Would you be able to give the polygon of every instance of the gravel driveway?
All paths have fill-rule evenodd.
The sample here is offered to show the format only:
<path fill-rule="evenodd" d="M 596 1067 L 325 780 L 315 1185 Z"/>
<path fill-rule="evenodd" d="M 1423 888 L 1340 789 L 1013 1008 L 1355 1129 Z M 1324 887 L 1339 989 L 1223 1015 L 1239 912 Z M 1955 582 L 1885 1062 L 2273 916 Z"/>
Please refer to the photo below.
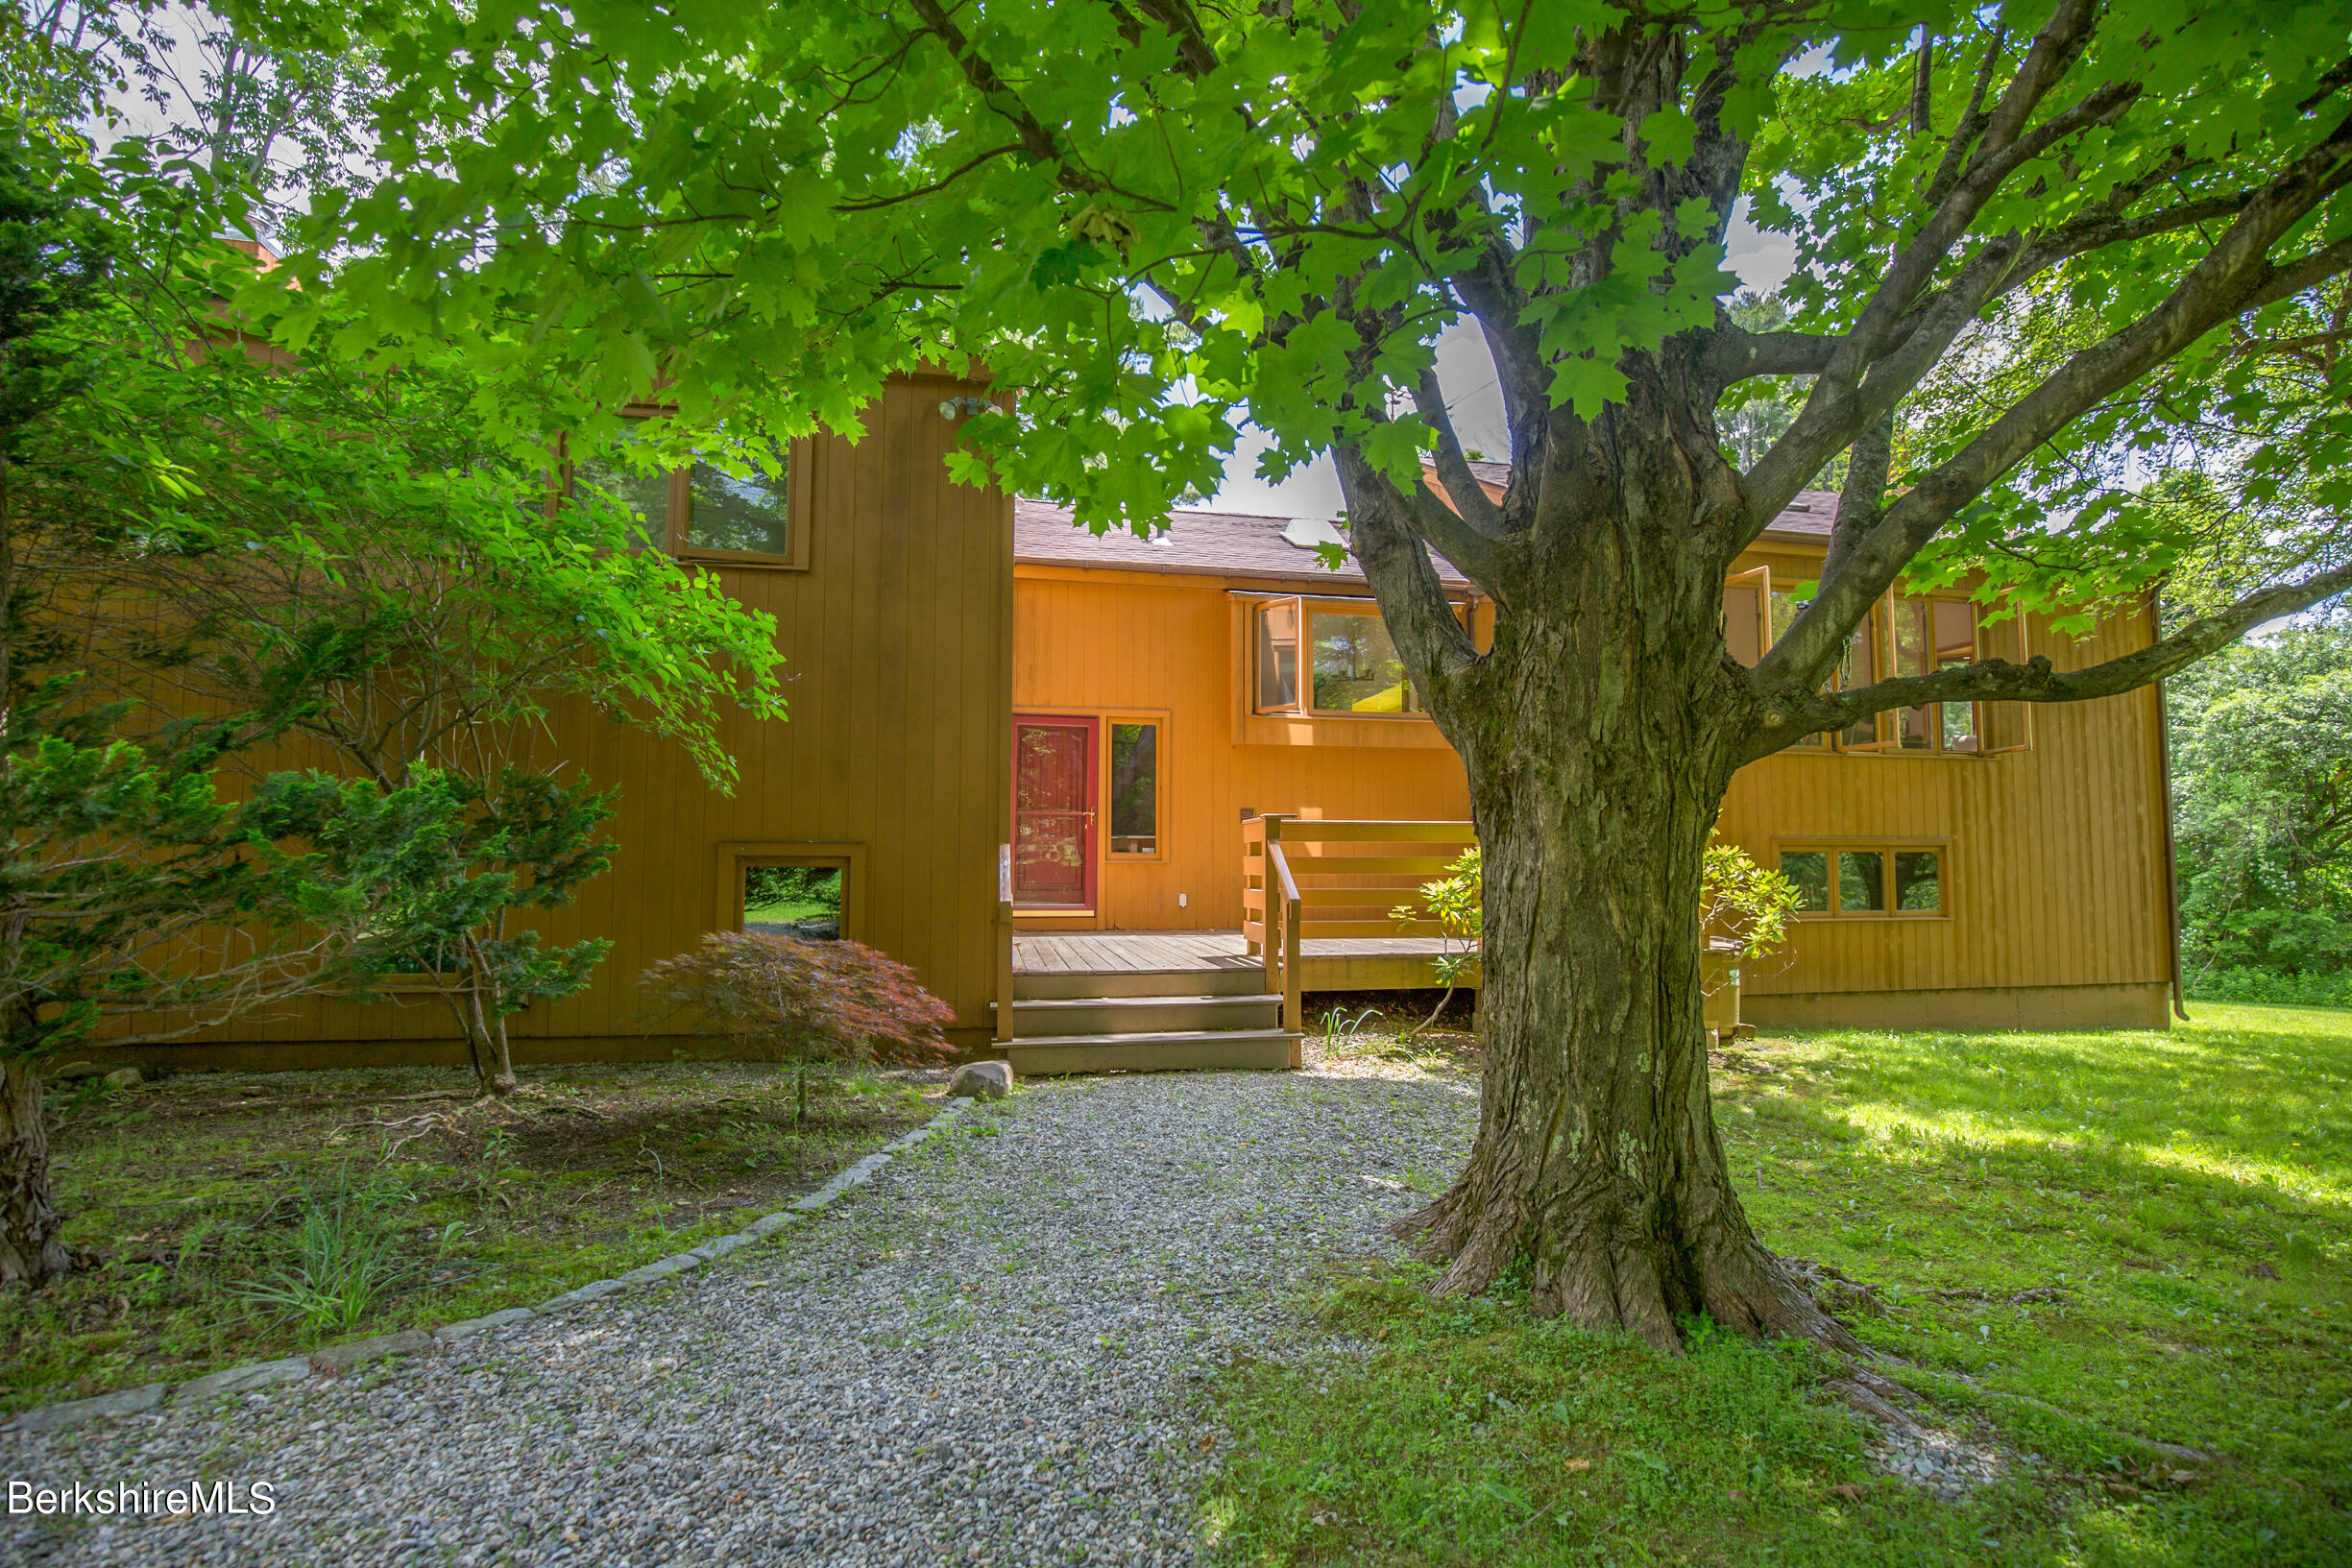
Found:
<path fill-rule="evenodd" d="M 1377 1226 L 1419 1201 L 1408 1183 L 1450 1172 L 1467 1150 L 1476 1110 L 1473 1082 L 1343 1063 L 1287 1074 L 1165 1074 L 1037 1082 L 889 1165 L 876 1182 L 809 1222 L 675 1282 L 467 1342 L 451 1355 L 376 1363 L 336 1385 L 296 1384 L 206 1411 L 172 1410 L 42 1436 L 0 1437 L 0 1476 L 42 1485 L 271 1482 L 279 1502 L 271 1516 L 66 1524 L 0 1517 L 0 1560 L 43 1564 L 700 1564 L 1177 1563 L 1192 1560 L 1189 1485 L 1206 1461 L 1193 1381 L 1234 1346 L 1263 1349 L 1305 1333 L 1297 1305 L 1331 1256 L 1382 1251 Z"/>

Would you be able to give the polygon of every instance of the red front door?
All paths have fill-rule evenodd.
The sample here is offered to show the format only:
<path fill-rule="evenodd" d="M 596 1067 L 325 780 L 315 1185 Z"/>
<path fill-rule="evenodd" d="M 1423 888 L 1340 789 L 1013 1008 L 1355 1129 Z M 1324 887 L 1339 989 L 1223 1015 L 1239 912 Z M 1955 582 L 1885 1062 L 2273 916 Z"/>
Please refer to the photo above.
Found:
<path fill-rule="evenodd" d="M 1092 909 L 1095 888 L 1097 720 L 1082 717 L 1015 716 L 1014 744 L 1013 901 L 1017 906 Z"/>

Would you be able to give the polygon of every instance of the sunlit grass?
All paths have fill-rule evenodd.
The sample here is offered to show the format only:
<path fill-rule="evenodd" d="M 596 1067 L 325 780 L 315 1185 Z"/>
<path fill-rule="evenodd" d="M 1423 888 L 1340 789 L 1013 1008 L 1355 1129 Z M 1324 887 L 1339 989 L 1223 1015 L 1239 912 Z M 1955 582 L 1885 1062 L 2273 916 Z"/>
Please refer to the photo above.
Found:
<path fill-rule="evenodd" d="M 1479 1303 L 1437 1303 L 1385 1272 L 1341 1285 L 1328 1307 L 1333 1323 L 1370 1342 L 1363 1361 L 1238 1368 L 1219 1389 L 1236 1441 L 1204 1516 L 1222 1556 L 1259 1563 L 1903 1562 L 2267 1564 L 2352 1562 L 2352 1012 L 2202 1003 L 2172 1032 L 1979 1035 L 1848 1032 L 1760 1042 L 1714 1074 L 1723 1140 L 1758 1228 L 1777 1250 L 1820 1261 L 1873 1288 L 1888 1309 L 1850 1318 L 1939 1424 L 2022 1457 L 2015 1477 L 1955 1507 L 1879 1475 L 1865 1459 L 1859 1425 L 1820 1402 L 1816 1356 L 1710 1338 L 1683 1362 L 1529 1319 L 1509 1293 Z M 2165 1468 L 2151 1440 L 2222 1455 L 2223 1462 L 2185 1487 L 2144 1484 Z"/>

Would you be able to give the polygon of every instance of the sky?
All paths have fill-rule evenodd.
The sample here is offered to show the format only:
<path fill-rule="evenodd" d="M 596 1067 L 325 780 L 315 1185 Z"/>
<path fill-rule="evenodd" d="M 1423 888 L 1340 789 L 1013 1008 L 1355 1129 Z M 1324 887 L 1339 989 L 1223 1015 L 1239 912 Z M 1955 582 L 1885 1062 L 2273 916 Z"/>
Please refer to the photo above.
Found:
<path fill-rule="evenodd" d="M 1339 484 L 1328 455 L 1276 483 L 1257 477 L 1254 468 L 1266 444 L 1253 428 L 1245 427 L 1242 441 L 1225 466 L 1224 483 L 1203 509 L 1265 516 L 1330 519 L 1346 508 Z M 1439 369 L 1456 428 L 1465 447 L 1502 457 L 1509 448 L 1492 365 L 1474 324 L 1462 323 L 1439 341 Z M 1728 265 L 1747 287 L 1763 292 L 1778 287 L 1794 269 L 1794 246 L 1786 236 L 1762 232 L 1748 222 L 1744 198 L 1734 212 L 1728 247 Z"/>

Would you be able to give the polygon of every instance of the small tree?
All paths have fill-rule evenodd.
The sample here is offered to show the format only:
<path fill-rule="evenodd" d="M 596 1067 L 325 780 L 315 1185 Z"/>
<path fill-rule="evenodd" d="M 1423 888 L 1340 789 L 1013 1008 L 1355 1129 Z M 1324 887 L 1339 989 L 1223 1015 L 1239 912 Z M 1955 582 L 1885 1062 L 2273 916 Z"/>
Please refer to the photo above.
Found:
<path fill-rule="evenodd" d="M 1438 925 L 1442 950 L 1431 964 L 1443 992 L 1430 1016 L 1406 1035 L 1407 1039 L 1434 1025 L 1459 986 L 1478 986 L 1482 925 L 1480 851 L 1474 847 L 1462 853 L 1446 868 L 1446 876 L 1421 885 L 1418 905 L 1400 905 L 1391 911 L 1392 918 L 1406 927 L 1428 922 Z"/>
<path fill-rule="evenodd" d="M 378 907 L 361 944 L 366 971 L 433 987 L 449 1001 L 464 1030 L 483 1093 L 503 1094 L 515 1088 L 505 1020 L 534 1001 L 558 1000 L 581 990 L 612 944 L 604 937 L 543 948 L 537 929 L 508 929 L 509 911 L 569 905 L 580 883 L 609 868 L 614 846 L 597 832 L 613 813 L 613 793 L 510 767 L 492 784 L 456 773 L 419 766 L 399 789 L 318 773 L 275 776 L 248 813 L 277 835 L 305 837 L 339 880 L 375 888 Z M 352 992 L 353 1001 L 373 998 L 364 984 Z"/>
<path fill-rule="evenodd" d="M 109 701 L 91 671 L 120 596 L 156 556 L 144 524 L 182 489 L 169 460 L 132 440 L 90 462 L 68 424 L 129 430 L 156 383 L 113 380 L 70 326 L 101 306 L 116 256 L 116 234 L 59 188 L 80 172 L 52 146 L 0 142 L 0 1282 L 39 1281 L 71 1266 L 50 1194 L 41 1064 L 107 1022 L 137 1018 L 115 1041 L 173 1039 L 248 1010 L 361 975 L 371 929 L 400 937 L 378 909 L 376 884 L 339 879 L 304 845 L 219 798 L 212 775 L 224 759 L 278 732 L 286 718 L 282 701 L 196 717 L 140 714 L 130 702 Z"/>
<path fill-rule="evenodd" d="M 1761 866 L 1736 845 L 1715 842 L 1707 847 L 1703 866 L 1700 929 L 1707 938 L 1734 942 L 1736 956 L 1744 966 L 1785 947 L 1789 939 L 1789 921 L 1802 903 L 1798 886 L 1781 872 Z"/>
<path fill-rule="evenodd" d="M 1709 937 L 1733 941 L 1743 964 L 1762 957 L 1787 945 L 1789 919 L 1799 905 L 1797 886 L 1779 872 L 1759 866 L 1743 849 L 1716 842 L 1706 853 L 1701 896 L 1701 930 Z M 1481 851 L 1472 847 L 1448 865 L 1445 876 L 1420 886 L 1418 905 L 1399 905 L 1391 917 L 1405 925 L 1435 922 L 1443 950 L 1431 962 L 1444 992 L 1431 1016 L 1410 1033 L 1418 1033 L 1433 1025 L 1458 986 L 1480 983 Z"/>
<path fill-rule="evenodd" d="M 935 1062 L 950 1049 L 941 1031 L 954 1016 L 953 1009 L 924 989 L 909 967 L 856 941 L 791 938 L 767 932 L 712 932 L 698 950 L 650 965 L 641 979 L 659 1001 L 729 1036 L 754 1055 L 790 1064 L 794 1074 L 798 1121 L 807 1119 L 809 1071 L 813 1063 Z"/>

